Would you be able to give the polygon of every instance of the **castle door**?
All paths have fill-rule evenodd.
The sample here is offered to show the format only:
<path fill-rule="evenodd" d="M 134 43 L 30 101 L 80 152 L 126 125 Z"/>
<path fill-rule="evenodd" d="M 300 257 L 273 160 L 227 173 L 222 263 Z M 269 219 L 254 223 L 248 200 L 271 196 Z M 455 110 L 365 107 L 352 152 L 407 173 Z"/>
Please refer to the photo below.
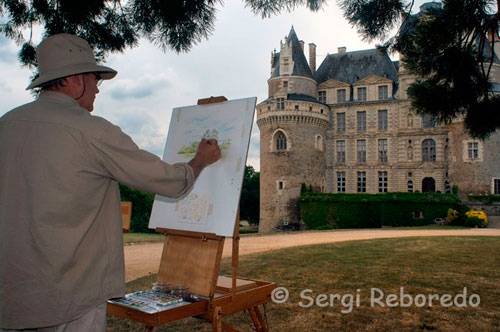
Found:
<path fill-rule="evenodd" d="M 422 192 L 435 192 L 435 180 L 431 177 L 427 177 L 423 179 L 422 184 Z"/>

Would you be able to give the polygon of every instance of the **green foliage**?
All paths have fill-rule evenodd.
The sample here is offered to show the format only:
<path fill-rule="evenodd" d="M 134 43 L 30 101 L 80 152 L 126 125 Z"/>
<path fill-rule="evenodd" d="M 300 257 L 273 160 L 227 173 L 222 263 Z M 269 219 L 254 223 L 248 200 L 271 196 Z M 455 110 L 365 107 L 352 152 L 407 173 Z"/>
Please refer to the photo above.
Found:
<path fill-rule="evenodd" d="M 486 194 L 484 195 L 467 195 L 467 198 L 471 201 L 478 201 L 483 202 L 487 204 L 491 204 L 495 202 L 500 202 L 500 195 Z"/>
<path fill-rule="evenodd" d="M 301 196 L 306 193 L 307 193 L 307 188 L 305 183 L 303 183 L 301 184 L 301 188 L 300 192 Z"/>
<path fill-rule="evenodd" d="M 240 201 L 240 219 L 244 220 L 248 220 L 252 224 L 258 224 L 260 216 L 260 173 L 255 171 L 254 167 L 246 165 L 245 167 L 245 171 Z"/>
<path fill-rule="evenodd" d="M 452 186 L 452 193 L 456 195 L 457 195 L 459 190 L 459 186 L 455 184 Z"/>
<path fill-rule="evenodd" d="M 468 131 L 473 137 L 484 138 L 500 127 L 500 97 L 492 94 L 490 82 L 493 62 L 495 58 L 491 45 L 487 38 L 488 32 L 498 35 L 499 27 L 498 2 L 490 0 L 442 0 L 442 6 L 438 3 L 428 4 L 424 13 L 410 15 L 414 0 L 339 0 L 347 20 L 367 39 L 386 39 L 387 32 L 394 27 L 400 17 L 404 18 L 398 35 L 387 40 L 384 46 L 379 47 L 383 51 L 398 51 L 401 55 L 401 59 L 406 69 L 418 78 L 409 88 L 407 92 L 412 100 L 412 106 L 418 113 L 431 115 L 441 122 L 446 123 L 463 116 Z"/>
<path fill-rule="evenodd" d="M 435 218 L 445 218 L 450 207 L 459 211 L 467 210 L 455 195 L 447 194 L 413 193 L 356 194 L 327 194 L 315 193 L 302 196 L 300 200 L 301 215 L 304 222 L 312 229 L 329 225 L 335 228 L 377 228 L 383 226 L 419 226 L 433 223 Z"/>
<path fill-rule="evenodd" d="M 484 220 L 474 216 L 470 216 L 472 217 L 467 217 L 465 221 L 465 226 L 475 228 L 475 227 L 480 228 L 484 228 L 486 225 L 484 221 Z"/>
<path fill-rule="evenodd" d="M 60 33 L 68 33 L 77 35 L 85 39 L 95 48 L 97 57 L 102 59 L 110 52 L 123 52 L 125 48 L 138 46 L 140 37 L 145 37 L 164 50 L 172 49 L 178 52 L 185 52 L 190 50 L 192 46 L 211 35 L 216 18 L 217 6 L 223 4 L 223 0 L 189 0 L 185 1 L 175 0 L 132 0 L 128 1 L 106 0 L 67 1 L 38 0 L 34 1 L 18 0 L 0 0 L 0 14 L 7 18 L 6 23 L 0 25 L 0 33 L 22 45 L 19 55 L 21 63 L 30 67 L 36 65 L 34 46 L 31 39 L 34 26 L 41 25 L 44 37 Z M 267 17 L 285 10 L 291 11 L 298 6 L 305 5 L 314 12 L 321 8 L 326 0 L 244 0 L 245 4 L 255 13 Z M 27 41 L 24 36 L 27 32 L 30 36 Z"/>
<path fill-rule="evenodd" d="M 141 233 L 154 233 L 155 231 L 148 228 L 148 226 L 154 198 L 154 194 L 138 191 L 140 190 L 133 189 L 121 184 L 119 184 L 121 200 L 124 201 L 128 201 L 132 202 L 131 231 Z"/>

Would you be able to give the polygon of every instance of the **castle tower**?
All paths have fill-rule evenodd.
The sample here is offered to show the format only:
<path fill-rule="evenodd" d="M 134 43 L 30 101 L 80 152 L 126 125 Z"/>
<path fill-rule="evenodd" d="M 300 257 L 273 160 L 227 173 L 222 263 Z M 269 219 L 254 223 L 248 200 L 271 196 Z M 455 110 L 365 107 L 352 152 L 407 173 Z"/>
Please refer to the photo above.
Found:
<path fill-rule="evenodd" d="M 269 98 L 257 105 L 257 121 L 260 131 L 260 221 L 259 232 L 268 232 L 279 226 L 299 221 L 297 204 L 302 182 L 318 191 L 324 191 L 326 162 L 325 157 L 325 148 L 326 132 L 329 126 L 329 106 L 317 100 L 317 84 L 313 77 L 302 47 L 293 28 L 281 44 L 279 53 L 273 52 L 271 59 L 271 77 L 268 81 Z"/>

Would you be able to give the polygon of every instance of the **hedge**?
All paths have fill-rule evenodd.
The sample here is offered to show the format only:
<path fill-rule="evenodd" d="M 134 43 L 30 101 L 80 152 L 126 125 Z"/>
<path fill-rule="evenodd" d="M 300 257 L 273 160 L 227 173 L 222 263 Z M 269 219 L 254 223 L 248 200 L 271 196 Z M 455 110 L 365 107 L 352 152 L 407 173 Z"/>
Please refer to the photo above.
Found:
<path fill-rule="evenodd" d="M 471 201 L 479 201 L 487 204 L 491 204 L 495 202 L 500 202 L 500 195 L 488 194 L 478 195 L 474 195 L 470 194 L 472 195 L 467 195 L 467 198 Z"/>
<path fill-rule="evenodd" d="M 449 208 L 459 209 L 462 204 L 456 195 L 435 193 L 394 193 L 372 194 L 337 194 L 305 193 L 300 200 L 301 217 L 311 230 L 330 225 L 335 228 L 379 228 L 383 226 L 416 226 L 434 223 L 435 218 L 446 218 L 447 212 Z"/>

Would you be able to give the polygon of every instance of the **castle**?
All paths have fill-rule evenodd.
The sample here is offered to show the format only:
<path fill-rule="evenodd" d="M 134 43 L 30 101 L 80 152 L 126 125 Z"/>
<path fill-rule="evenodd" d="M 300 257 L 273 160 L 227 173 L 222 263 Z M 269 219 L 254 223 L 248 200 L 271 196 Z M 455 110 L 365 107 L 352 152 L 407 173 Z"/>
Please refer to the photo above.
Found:
<path fill-rule="evenodd" d="M 406 89 L 416 78 L 407 72 L 401 63 L 394 61 L 377 49 L 349 52 L 341 46 L 337 53 L 328 55 L 316 70 L 316 44 L 309 44 L 309 62 L 304 55 L 304 42 L 299 40 L 293 28 L 280 46 L 280 52 L 273 52 L 271 59 L 271 76 L 268 82 L 268 98 L 257 105 L 257 121 L 260 131 L 260 232 L 269 232 L 277 227 L 298 221 L 297 204 L 303 182 L 318 192 L 337 193 L 419 192 L 451 192 L 453 185 L 457 185 L 461 194 L 478 193 L 500 194 L 500 131 L 495 132 L 486 140 L 474 139 L 467 135 L 462 122 L 458 120 L 450 124 L 438 124 L 432 117 L 416 115 L 411 109 Z M 494 58 L 493 80 L 500 83 L 500 59 Z M 500 49 L 495 49 L 495 54 L 500 54 Z M 425 10 L 425 3 L 420 9 Z"/>

